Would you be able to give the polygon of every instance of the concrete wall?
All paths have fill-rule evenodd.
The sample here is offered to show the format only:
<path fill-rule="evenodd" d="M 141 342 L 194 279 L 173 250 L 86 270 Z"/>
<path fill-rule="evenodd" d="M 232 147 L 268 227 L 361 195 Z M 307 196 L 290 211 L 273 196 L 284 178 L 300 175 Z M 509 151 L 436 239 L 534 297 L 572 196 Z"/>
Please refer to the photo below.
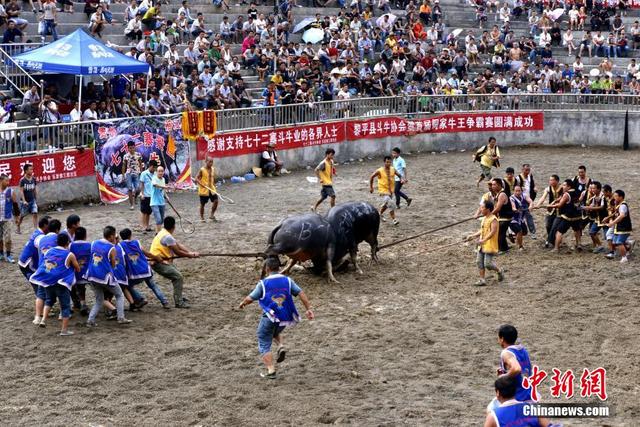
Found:
<path fill-rule="evenodd" d="M 523 132 L 480 132 L 421 134 L 405 137 L 393 137 L 345 142 L 338 144 L 321 145 L 296 149 L 278 151 L 279 156 L 284 162 L 287 169 L 293 170 L 316 164 L 323 158 L 325 149 L 333 147 L 340 162 L 350 159 L 379 156 L 388 153 L 396 145 L 407 151 L 443 151 L 465 149 L 469 150 L 483 145 L 491 135 L 495 136 L 501 146 L 544 145 L 566 146 L 574 145 L 622 147 L 624 132 L 625 112 L 569 112 L 547 111 L 544 114 L 544 130 Z M 234 157 L 225 157 L 216 159 L 214 164 L 220 176 L 242 175 L 258 164 L 258 153 Z M 629 113 L 629 134 L 631 147 L 640 147 L 640 113 Z M 195 158 L 195 146 L 192 146 L 192 155 L 194 165 L 199 164 Z M 199 169 L 194 166 L 194 174 Z"/>
<path fill-rule="evenodd" d="M 60 202 L 74 202 L 99 201 L 99 195 L 95 175 L 85 177 L 39 183 L 38 186 L 38 204 L 42 207 L 49 204 L 54 204 Z"/>

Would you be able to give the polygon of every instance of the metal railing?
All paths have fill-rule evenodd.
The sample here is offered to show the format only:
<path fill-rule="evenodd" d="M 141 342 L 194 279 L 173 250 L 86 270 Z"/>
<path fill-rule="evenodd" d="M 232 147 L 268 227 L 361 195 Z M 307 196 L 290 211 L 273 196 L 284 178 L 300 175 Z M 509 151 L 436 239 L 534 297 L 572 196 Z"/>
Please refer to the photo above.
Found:
<path fill-rule="evenodd" d="M 0 75 L 4 81 L 1 81 L 0 83 L 6 83 L 8 87 L 12 87 L 23 96 L 26 91 L 29 88 L 34 85 L 41 89 L 41 84 L 34 79 L 25 69 L 15 62 L 12 56 L 22 52 L 22 51 L 11 50 L 26 46 L 20 45 L 5 44 L 0 46 Z M 2 48 L 7 46 L 11 47 L 10 52 L 8 52 Z"/>
<path fill-rule="evenodd" d="M 217 111 L 217 132 L 230 132 L 242 130 L 298 125 L 328 121 L 339 121 L 387 116 L 401 116 L 409 118 L 423 118 L 434 114 L 452 112 L 511 111 L 515 110 L 534 111 L 626 111 L 640 112 L 640 96 L 631 95 L 581 94 L 534 94 L 492 95 L 466 95 L 404 96 L 373 98 L 356 98 L 348 100 L 331 101 L 279 106 L 223 110 Z M 111 123 L 130 118 L 120 118 L 88 122 L 78 122 L 10 127 L 0 124 L 0 156 L 29 154 L 36 152 L 86 146 L 93 142 L 94 123 L 107 122 Z M 153 117 L 176 118 L 176 113 Z"/>

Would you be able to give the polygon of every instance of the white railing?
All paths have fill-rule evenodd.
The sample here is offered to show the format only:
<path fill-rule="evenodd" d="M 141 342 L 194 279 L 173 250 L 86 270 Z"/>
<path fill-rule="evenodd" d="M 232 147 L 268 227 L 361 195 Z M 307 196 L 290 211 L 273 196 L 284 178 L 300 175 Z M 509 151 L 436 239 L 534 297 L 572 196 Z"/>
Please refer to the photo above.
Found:
<path fill-rule="evenodd" d="M 18 63 L 14 61 L 13 56 L 18 53 L 14 50 L 6 51 L 3 47 L 11 47 L 11 49 L 16 49 L 16 45 L 21 47 L 25 45 L 3 44 L 5 45 L 0 45 L 0 75 L 6 82 L 8 86 L 11 86 L 22 95 L 33 85 L 37 86 L 40 90 L 41 84 L 37 81 L 22 67 Z"/>

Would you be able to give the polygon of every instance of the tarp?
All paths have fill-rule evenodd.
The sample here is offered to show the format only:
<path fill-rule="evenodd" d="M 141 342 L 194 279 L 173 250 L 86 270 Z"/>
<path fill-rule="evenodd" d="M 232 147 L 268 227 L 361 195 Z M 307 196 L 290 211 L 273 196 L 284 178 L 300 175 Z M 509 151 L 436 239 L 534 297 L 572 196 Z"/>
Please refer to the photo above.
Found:
<path fill-rule="evenodd" d="M 71 34 L 54 42 L 18 55 L 13 58 L 20 66 L 30 70 L 55 73 L 82 75 L 112 74 L 145 73 L 149 72 L 149 65 L 134 58 L 126 56 L 107 46 L 101 41 L 94 38 L 83 28 L 79 28 Z"/>

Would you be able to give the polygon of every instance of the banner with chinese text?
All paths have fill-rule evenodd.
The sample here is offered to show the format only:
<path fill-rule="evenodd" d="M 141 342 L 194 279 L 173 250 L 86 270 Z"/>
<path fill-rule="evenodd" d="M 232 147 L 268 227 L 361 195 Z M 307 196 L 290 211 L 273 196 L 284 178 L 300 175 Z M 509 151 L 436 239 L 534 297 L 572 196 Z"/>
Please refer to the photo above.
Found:
<path fill-rule="evenodd" d="M 94 156 L 91 150 L 74 150 L 70 151 L 62 151 L 38 155 L 8 158 L 0 159 L 0 174 L 4 174 L 10 177 L 10 186 L 18 186 L 19 182 L 23 175 L 23 166 L 26 164 L 32 164 L 34 168 L 34 175 L 39 183 L 51 181 L 83 177 L 93 175 L 95 171 Z"/>
<path fill-rule="evenodd" d="M 155 160 L 161 165 L 165 167 L 165 176 L 168 180 L 169 185 L 178 188 L 189 188 L 193 186 L 191 178 L 190 148 L 189 143 L 182 135 L 182 121 L 181 116 L 159 118 L 149 117 L 134 118 L 110 123 L 106 122 L 94 124 L 95 152 L 98 166 L 97 175 L 101 199 L 106 203 L 116 203 L 127 199 L 127 185 L 123 168 L 123 159 L 130 141 L 135 142 L 136 150 L 142 157 L 145 167 L 151 159 Z"/>
<path fill-rule="evenodd" d="M 202 136 L 197 138 L 197 158 L 202 161 L 206 156 L 217 157 L 235 156 L 263 152 L 268 143 L 273 142 L 278 150 L 283 150 L 324 144 L 339 143 L 345 141 L 345 128 L 344 123 L 332 122 L 297 127 L 261 130 L 229 133 L 212 137 Z"/>
<path fill-rule="evenodd" d="M 544 129 L 544 116 L 542 112 L 503 112 L 505 113 L 459 113 L 439 114 L 421 119 L 406 119 L 395 117 L 384 117 L 365 120 L 348 121 L 346 134 L 348 140 L 355 140 L 363 138 L 381 138 L 395 136 L 409 135 L 419 133 L 450 133 L 467 132 L 528 131 Z"/>

